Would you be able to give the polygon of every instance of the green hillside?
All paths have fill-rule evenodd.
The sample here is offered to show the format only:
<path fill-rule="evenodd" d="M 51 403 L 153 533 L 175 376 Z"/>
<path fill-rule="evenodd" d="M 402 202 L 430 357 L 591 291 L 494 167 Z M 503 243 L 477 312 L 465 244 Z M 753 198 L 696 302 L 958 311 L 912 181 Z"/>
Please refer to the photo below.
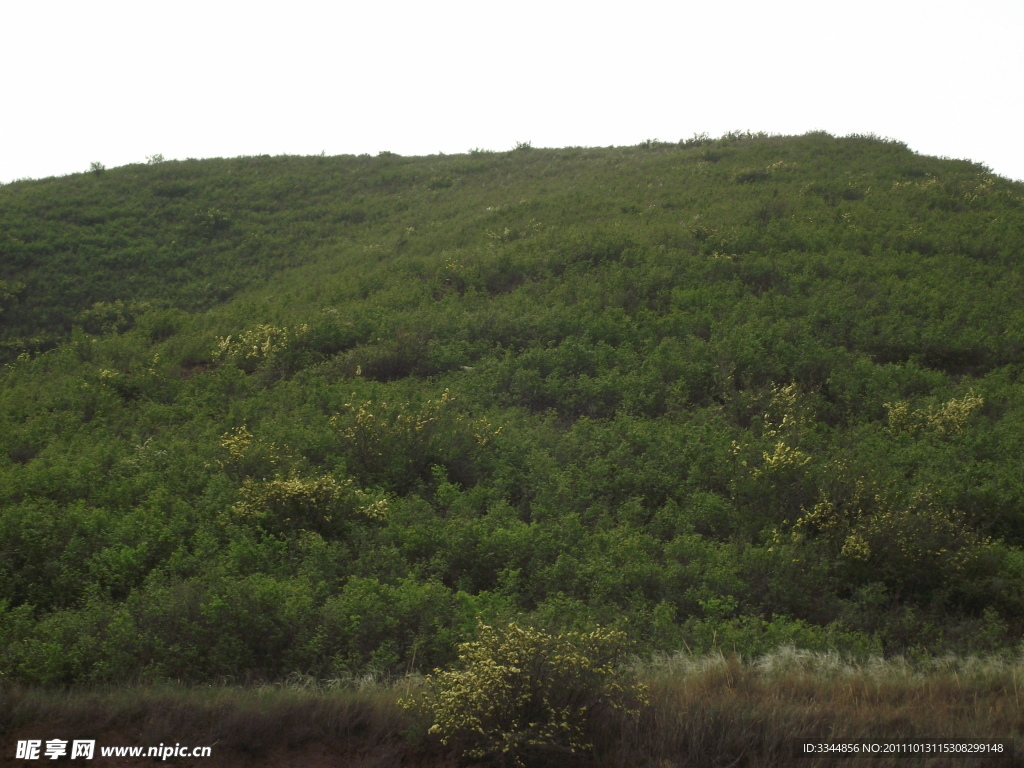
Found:
<path fill-rule="evenodd" d="M 722 648 L 752 654 L 784 644 L 862 654 L 1012 651 L 1024 632 L 1024 189 L 974 163 L 919 156 L 895 141 L 814 133 L 795 138 L 745 134 L 624 148 L 518 149 L 453 156 L 265 157 L 155 163 L 0 186 L 0 674 L 7 680 L 52 684 L 134 679 L 198 681 L 428 669 L 450 663 L 479 621 L 516 620 L 548 631 L 623 628 L 639 651 Z"/>

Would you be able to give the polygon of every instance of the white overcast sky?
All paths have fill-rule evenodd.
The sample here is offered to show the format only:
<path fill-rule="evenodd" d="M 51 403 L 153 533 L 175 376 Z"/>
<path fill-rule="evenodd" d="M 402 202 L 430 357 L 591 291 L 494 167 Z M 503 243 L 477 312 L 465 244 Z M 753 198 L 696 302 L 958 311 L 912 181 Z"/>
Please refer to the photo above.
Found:
<path fill-rule="evenodd" d="M 81 172 L 97 161 L 111 168 L 158 154 L 170 159 L 269 154 L 455 154 L 475 148 L 505 150 L 527 140 L 537 147 L 633 145 L 650 138 L 673 142 L 703 132 L 716 136 L 733 129 L 795 134 L 821 129 L 837 135 L 866 132 L 899 139 L 919 153 L 975 160 L 1008 177 L 1024 180 L 1024 0 L 859 0 L 783 0 L 576 2 L 521 0 L 514 2 L 396 2 L 389 0 L 260 2 L 132 0 L 6 0 L 0 10 L 0 182 Z"/>

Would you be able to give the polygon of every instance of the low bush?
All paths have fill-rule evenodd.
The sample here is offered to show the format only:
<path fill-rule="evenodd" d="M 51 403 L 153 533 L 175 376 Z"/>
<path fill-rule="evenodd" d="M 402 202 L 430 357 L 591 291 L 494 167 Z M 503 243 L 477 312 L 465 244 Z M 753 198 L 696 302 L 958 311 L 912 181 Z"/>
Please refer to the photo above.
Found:
<path fill-rule="evenodd" d="M 421 697 L 403 701 L 405 706 L 430 710 L 434 720 L 429 732 L 440 736 L 442 743 L 456 747 L 464 757 L 495 760 L 504 765 L 537 765 L 549 758 L 563 763 L 567 756 L 589 751 L 595 716 L 608 708 L 636 716 L 646 701 L 644 687 L 626 678 L 615 663 L 624 649 L 625 633 L 601 628 L 588 632 L 549 633 L 512 624 L 502 629 L 480 624 L 477 640 L 459 645 L 459 667 L 427 676 Z"/>

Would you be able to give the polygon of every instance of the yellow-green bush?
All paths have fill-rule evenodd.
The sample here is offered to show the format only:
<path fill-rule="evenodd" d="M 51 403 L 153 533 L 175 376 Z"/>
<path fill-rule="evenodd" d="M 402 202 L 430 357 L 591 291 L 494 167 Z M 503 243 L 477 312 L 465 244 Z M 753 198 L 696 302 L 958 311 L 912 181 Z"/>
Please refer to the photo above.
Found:
<path fill-rule="evenodd" d="M 220 358 L 250 373 L 262 367 L 273 367 L 278 366 L 289 349 L 305 338 L 310 330 L 308 324 L 304 323 L 296 327 L 281 327 L 270 324 L 261 324 L 248 328 L 236 335 L 229 335 L 218 339 L 214 351 Z"/>
<path fill-rule="evenodd" d="M 430 398 L 424 402 L 369 400 L 345 403 L 345 411 L 332 416 L 330 423 L 342 439 L 352 459 L 351 467 L 365 484 L 378 484 L 400 492 L 408 491 L 419 481 L 427 478 L 433 465 L 443 466 L 455 480 L 469 486 L 474 478 L 468 470 L 481 450 L 501 432 L 501 427 L 495 428 L 486 418 L 472 419 L 456 408 L 457 397 L 446 388 L 439 398 Z"/>
<path fill-rule="evenodd" d="M 356 487 L 350 478 L 340 482 L 330 475 L 307 479 L 294 473 L 286 477 L 279 476 L 265 480 L 245 478 L 239 490 L 242 500 L 231 509 L 238 518 L 256 520 L 272 530 L 283 531 L 295 529 L 313 530 L 325 533 L 335 529 L 350 517 L 381 519 L 386 516 L 388 503 L 386 498 L 366 492 Z"/>
<path fill-rule="evenodd" d="M 532 755 L 531 763 L 543 755 L 577 754 L 591 748 L 589 733 L 595 715 L 608 707 L 633 715 L 646 703 L 645 688 L 625 677 L 615 665 L 626 643 L 624 632 L 599 628 L 589 632 L 570 632 L 557 635 L 513 624 L 501 629 L 480 624 L 477 640 L 459 645 L 458 667 L 428 675 L 422 696 L 404 704 L 430 710 L 434 720 L 429 732 L 440 736 L 443 744 L 455 746 L 466 758 L 494 758 L 502 763 L 523 766 L 525 757 Z"/>
<path fill-rule="evenodd" d="M 984 405 L 984 399 L 970 390 L 963 398 L 953 398 L 939 406 L 932 405 L 925 409 L 911 410 L 908 402 L 902 401 L 883 404 L 888 412 L 888 425 L 890 433 L 897 434 L 903 432 L 913 435 L 931 434 L 943 437 L 957 436 L 962 434 L 967 423 L 973 414 Z"/>

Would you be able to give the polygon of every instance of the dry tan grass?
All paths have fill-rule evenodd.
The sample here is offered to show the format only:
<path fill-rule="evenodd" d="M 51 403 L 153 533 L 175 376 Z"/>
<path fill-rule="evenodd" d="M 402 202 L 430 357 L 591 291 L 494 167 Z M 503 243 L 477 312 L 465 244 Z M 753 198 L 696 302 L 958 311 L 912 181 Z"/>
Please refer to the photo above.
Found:
<path fill-rule="evenodd" d="M 637 666 L 637 674 L 649 683 L 651 706 L 640 720 L 614 728 L 615 737 L 600 746 L 601 766 L 657 766 L 661 768 L 716 765 L 798 765 L 804 768 L 819 766 L 920 765 L 999 765 L 995 760 L 877 759 L 795 758 L 794 747 L 800 742 L 869 742 L 943 738 L 987 740 L 1019 740 L 1024 730 L 1021 692 L 1024 685 L 1024 659 L 944 657 L 914 664 L 902 659 L 873 659 L 860 664 L 833 654 L 820 654 L 786 648 L 752 661 L 721 655 L 695 657 L 681 654 Z"/>
<path fill-rule="evenodd" d="M 794 758 L 794 744 L 800 741 L 852 742 L 944 738 L 1017 741 L 1018 760 L 1024 731 L 1024 659 L 943 657 L 915 663 L 900 659 L 855 662 L 833 654 L 811 653 L 786 648 L 752 661 L 716 654 L 695 657 L 683 653 L 636 664 L 633 672 L 648 685 L 651 705 L 637 719 L 607 712 L 594 730 L 595 753 L 573 764 L 606 768 L 682 768 L 712 766 L 797 766 L 801 768 L 893 766 L 1009 766 L 1008 760 Z M 347 752 L 349 764 L 386 765 L 405 760 L 421 765 L 452 765 L 453 757 L 425 736 L 428 725 L 397 703 L 421 682 L 416 676 L 390 681 L 369 677 L 322 681 L 297 676 L 273 685 L 188 687 L 130 687 L 69 693 L 12 687 L 3 690 L 0 730 L 10 735 L 30 724 L 49 723 L 54 738 L 104 732 L 135 735 L 135 744 L 175 743 L 217 744 L 218 754 L 243 753 L 258 761 L 261 755 L 320 744 Z"/>
<path fill-rule="evenodd" d="M 427 723 L 418 723 L 396 703 L 409 683 L 352 686 L 338 683 L 303 684 L 289 680 L 279 685 L 187 687 L 169 686 L 141 686 L 67 692 L 11 687 L 3 691 L 3 706 L 0 710 L 0 733 L 15 733 L 27 726 L 45 724 L 50 738 L 90 738 L 89 734 L 122 734 L 138 745 L 174 744 L 215 745 L 218 753 L 239 752 L 257 756 L 282 748 L 293 749 L 316 743 L 358 745 L 360 752 L 392 753 L 409 749 L 408 735 L 426 731 Z"/>

